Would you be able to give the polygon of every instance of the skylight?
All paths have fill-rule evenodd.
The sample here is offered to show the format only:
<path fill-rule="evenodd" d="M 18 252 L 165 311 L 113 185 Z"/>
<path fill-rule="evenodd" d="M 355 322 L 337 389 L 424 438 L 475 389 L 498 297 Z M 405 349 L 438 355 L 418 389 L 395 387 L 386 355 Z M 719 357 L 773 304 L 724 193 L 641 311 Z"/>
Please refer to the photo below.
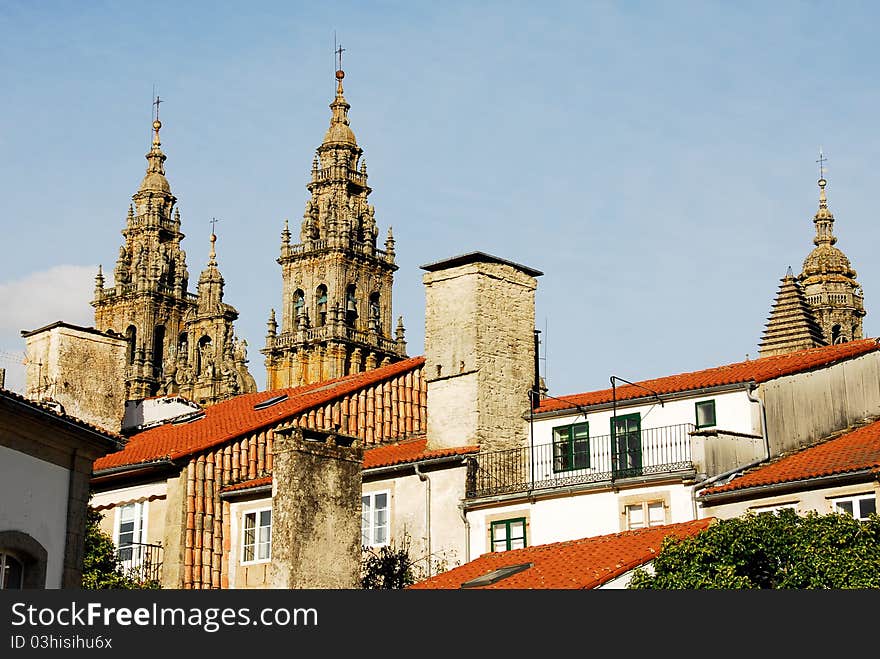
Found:
<path fill-rule="evenodd" d="M 253 407 L 254 410 L 259 410 L 267 408 L 276 404 L 284 401 L 288 399 L 288 394 L 282 394 L 265 400 L 255 404 Z"/>
<path fill-rule="evenodd" d="M 464 583 L 460 585 L 460 589 L 480 587 L 494 584 L 512 575 L 526 570 L 532 567 L 533 563 L 525 563 L 498 568 Z"/>

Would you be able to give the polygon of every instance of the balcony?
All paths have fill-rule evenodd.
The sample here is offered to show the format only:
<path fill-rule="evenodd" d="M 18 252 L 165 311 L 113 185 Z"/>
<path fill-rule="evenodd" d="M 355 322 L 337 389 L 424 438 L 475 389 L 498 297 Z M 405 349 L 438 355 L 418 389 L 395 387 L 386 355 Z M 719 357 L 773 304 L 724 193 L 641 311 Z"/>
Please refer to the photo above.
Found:
<path fill-rule="evenodd" d="M 126 577 L 143 584 L 152 583 L 159 584 L 161 580 L 161 570 L 163 558 L 163 547 L 159 544 L 132 543 L 119 548 L 117 552 L 117 558 L 121 571 Z"/>
<path fill-rule="evenodd" d="M 679 424 L 642 430 L 638 433 L 619 433 L 613 446 L 610 435 L 590 437 L 585 445 L 579 443 L 573 451 L 571 446 L 546 444 L 506 450 L 481 453 L 469 459 L 466 492 L 468 499 L 580 485 L 608 483 L 616 480 L 651 475 L 681 472 L 693 469 L 690 434 L 694 429 L 693 424 Z"/>

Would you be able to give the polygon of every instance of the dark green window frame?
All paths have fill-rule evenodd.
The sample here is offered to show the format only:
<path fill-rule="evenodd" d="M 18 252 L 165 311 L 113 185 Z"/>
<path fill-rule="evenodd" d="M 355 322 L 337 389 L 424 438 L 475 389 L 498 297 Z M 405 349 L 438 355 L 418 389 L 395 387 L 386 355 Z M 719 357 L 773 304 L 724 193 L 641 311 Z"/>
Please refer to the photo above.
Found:
<path fill-rule="evenodd" d="M 698 428 L 714 427 L 716 424 L 716 420 L 715 399 L 695 402 L 695 427 Z M 700 409 L 703 408 L 709 410 L 707 414 L 710 421 L 700 424 Z"/>
<path fill-rule="evenodd" d="M 623 477 L 641 475 L 642 469 L 641 422 L 641 415 L 636 413 L 611 417 L 610 423 L 613 458 L 612 468 L 615 475 Z"/>
<path fill-rule="evenodd" d="M 490 529 L 491 551 L 507 551 L 512 549 L 512 541 L 517 540 L 522 540 L 522 547 L 527 547 L 526 522 L 526 517 L 521 517 L 491 522 Z M 511 527 L 516 524 L 521 524 L 522 531 L 522 535 L 513 536 Z M 504 538 L 499 540 L 495 540 L 495 530 L 504 526 Z M 504 543 L 503 548 L 499 547 L 500 543 Z"/>
<path fill-rule="evenodd" d="M 590 468 L 589 424 L 585 422 L 553 428 L 553 469 L 555 473 Z"/>

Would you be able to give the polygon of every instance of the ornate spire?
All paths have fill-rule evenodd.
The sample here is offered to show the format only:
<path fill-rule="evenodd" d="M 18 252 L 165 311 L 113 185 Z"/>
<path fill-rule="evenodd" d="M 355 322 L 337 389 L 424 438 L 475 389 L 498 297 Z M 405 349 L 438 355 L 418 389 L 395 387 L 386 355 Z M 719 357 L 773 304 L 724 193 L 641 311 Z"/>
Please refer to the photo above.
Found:
<path fill-rule="evenodd" d="M 344 97 L 343 86 L 344 71 L 341 68 L 335 72 L 337 83 L 336 95 L 333 101 L 329 106 L 332 111 L 330 126 L 324 137 L 323 144 L 326 145 L 332 143 L 342 143 L 353 146 L 357 146 L 355 135 L 349 126 L 348 110 L 350 109 L 350 105 Z"/>
<path fill-rule="evenodd" d="M 165 154 L 161 151 L 160 131 L 162 124 L 159 118 L 158 111 L 159 103 L 162 102 L 157 95 L 154 105 L 156 106 L 155 117 L 152 124 L 153 130 L 152 146 L 146 157 L 148 164 L 145 176 L 140 187 L 140 191 L 156 191 L 166 193 L 170 193 L 170 185 L 165 177 L 164 164 L 166 158 Z"/>

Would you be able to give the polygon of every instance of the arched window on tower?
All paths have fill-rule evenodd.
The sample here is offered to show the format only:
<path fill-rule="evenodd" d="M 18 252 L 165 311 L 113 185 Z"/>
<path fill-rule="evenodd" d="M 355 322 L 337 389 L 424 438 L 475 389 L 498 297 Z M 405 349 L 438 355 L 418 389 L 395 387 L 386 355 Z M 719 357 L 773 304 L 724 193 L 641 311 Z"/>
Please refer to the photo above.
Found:
<path fill-rule="evenodd" d="M 326 324 L 328 296 L 327 293 L 327 288 L 324 284 L 317 286 L 316 293 L 316 312 L 317 310 L 316 319 L 316 326 L 322 326 Z"/>
<path fill-rule="evenodd" d="M 294 326 L 298 325 L 299 319 L 303 313 L 304 307 L 305 302 L 304 293 L 301 289 L 297 289 L 293 294 L 294 304 Z"/>
<path fill-rule="evenodd" d="M 177 345 L 177 355 L 178 363 L 182 363 L 188 360 L 189 356 L 188 349 L 188 336 L 187 332 L 181 332 L 179 335 Z"/>
<path fill-rule="evenodd" d="M 128 364 L 133 364 L 135 359 L 136 349 L 136 339 L 137 331 L 135 325 L 130 325 L 126 330 L 125 335 L 128 345 Z"/>
<path fill-rule="evenodd" d="M 841 329 L 841 325 L 833 325 L 831 332 L 832 344 L 840 344 L 845 342 L 845 337 L 842 336 Z"/>
<path fill-rule="evenodd" d="M 164 351 L 165 333 L 165 325 L 157 325 L 154 330 L 153 343 L 153 369 L 154 377 L 161 378 L 163 374 Z"/>
<path fill-rule="evenodd" d="M 211 338 L 206 335 L 199 339 L 196 352 L 196 361 L 195 370 L 197 375 L 207 374 L 210 378 L 213 374 L 212 345 Z"/>
<path fill-rule="evenodd" d="M 380 305 L 380 296 L 379 292 L 374 292 L 370 295 L 369 302 L 369 328 L 378 332 L 381 326 L 380 322 L 381 318 Z"/>
<path fill-rule="evenodd" d="M 346 296 L 345 317 L 346 323 L 353 326 L 358 316 L 357 310 L 356 287 L 354 284 L 349 284 L 346 290 Z"/>

